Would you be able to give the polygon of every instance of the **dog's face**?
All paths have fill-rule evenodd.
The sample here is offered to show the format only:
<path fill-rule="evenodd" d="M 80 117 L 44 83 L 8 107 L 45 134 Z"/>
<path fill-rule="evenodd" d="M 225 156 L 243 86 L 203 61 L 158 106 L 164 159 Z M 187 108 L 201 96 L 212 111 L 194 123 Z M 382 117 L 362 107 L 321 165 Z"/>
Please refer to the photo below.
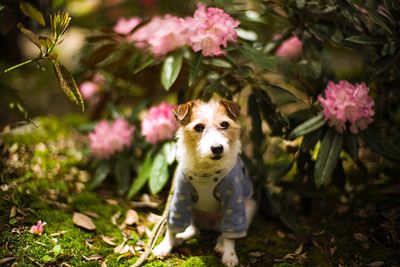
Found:
<path fill-rule="evenodd" d="M 237 121 L 240 110 L 238 105 L 231 101 L 226 100 L 205 102 L 197 100 L 179 106 L 174 112 L 176 118 L 181 126 L 178 132 L 178 137 L 187 151 L 186 155 L 193 156 L 197 162 L 205 162 L 214 163 L 231 159 L 232 157 L 236 158 L 240 148 L 240 143 L 239 139 L 240 133 L 240 127 Z"/>

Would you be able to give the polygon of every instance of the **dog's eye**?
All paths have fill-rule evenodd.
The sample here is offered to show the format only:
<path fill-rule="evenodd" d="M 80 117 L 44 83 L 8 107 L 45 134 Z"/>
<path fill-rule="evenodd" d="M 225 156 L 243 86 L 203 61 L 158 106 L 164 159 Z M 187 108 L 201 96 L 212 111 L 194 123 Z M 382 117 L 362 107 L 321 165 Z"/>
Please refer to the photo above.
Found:
<path fill-rule="evenodd" d="M 197 124 L 196 126 L 195 124 L 194 130 L 197 132 L 202 132 L 205 128 L 206 127 L 202 124 Z"/>
<path fill-rule="evenodd" d="M 225 121 L 221 123 L 220 126 L 221 129 L 228 129 L 229 127 L 229 123 Z"/>

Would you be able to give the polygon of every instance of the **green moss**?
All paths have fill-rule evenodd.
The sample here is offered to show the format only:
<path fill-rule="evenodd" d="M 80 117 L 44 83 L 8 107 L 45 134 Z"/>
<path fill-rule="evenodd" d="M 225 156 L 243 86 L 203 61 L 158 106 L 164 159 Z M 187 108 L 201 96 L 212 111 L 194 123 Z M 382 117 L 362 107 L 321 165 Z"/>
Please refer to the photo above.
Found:
<path fill-rule="evenodd" d="M 178 266 L 182 267 L 219 267 L 224 266 L 217 257 L 210 255 L 206 255 L 202 256 L 198 256 L 190 257 L 182 264 Z"/>

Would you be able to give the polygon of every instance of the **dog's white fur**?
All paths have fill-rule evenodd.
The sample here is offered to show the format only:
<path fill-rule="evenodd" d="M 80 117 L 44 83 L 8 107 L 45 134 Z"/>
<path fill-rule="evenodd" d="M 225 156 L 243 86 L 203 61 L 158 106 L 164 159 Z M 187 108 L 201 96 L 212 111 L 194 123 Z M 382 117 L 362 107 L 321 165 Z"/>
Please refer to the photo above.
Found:
<path fill-rule="evenodd" d="M 195 101 L 190 106 L 190 120 L 180 127 L 177 133 L 177 147 L 178 171 L 183 170 L 195 173 L 202 173 L 213 172 L 220 170 L 230 171 L 236 163 L 238 153 L 240 152 L 241 144 L 239 138 L 240 127 L 224 105 L 219 101 L 211 101 L 207 103 L 200 101 Z M 161 257 L 165 256 L 171 252 L 172 248 L 181 244 L 186 240 L 194 236 L 199 232 L 197 228 L 212 230 L 218 230 L 222 216 L 222 212 L 209 213 L 193 210 L 192 224 L 182 233 L 175 233 L 167 229 L 166 234 L 162 242 L 153 250 L 153 255 Z M 220 235 L 214 250 L 222 255 L 222 263 L 229 267 L 238 265 L 238 259 L 235 250 L 235 243 L 233 239 L 226 238 Z M 246 218 L 249 225 L 256 210 L 256 203 L 252 198 L 246 198 L 245 203 Z M 213 154 L 210 148 L 213 146 L 220 146 L 221 144 L 223 148 L 222 159 L 216 160 L 212 159 Z M 221 121 L 227 121 L 232 129 L 229 131 L 221 131 L 219 127 Z M 200 134 L 194 132 L 194 127 L 199 124 L 205 125 L 205 130 Z"/>

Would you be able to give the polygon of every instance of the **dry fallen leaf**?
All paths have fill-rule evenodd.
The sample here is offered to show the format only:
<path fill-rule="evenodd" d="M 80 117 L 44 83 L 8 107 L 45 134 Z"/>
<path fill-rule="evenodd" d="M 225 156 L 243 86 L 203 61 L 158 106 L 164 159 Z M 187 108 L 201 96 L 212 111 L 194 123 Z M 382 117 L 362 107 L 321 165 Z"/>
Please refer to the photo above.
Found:
<path fill-rule="evenodd" d="M 111 218 L 111 222 L 113 225 L 117 225 L 117 219 L 120 217 L 121 213 L 120 211 L 116 212 Z"/>
<path fill-rule="evenodd" d="M 88 230 L 90 230 L 92 231 L 96 229 L 96 227 L 91 218 L 86 215 L 76 212 L 74 212 L 73 217 L 73 223 L 78 226 Z"/>
<path fill-rule="evenodd" d="M 123 254 L 127 253 L 130 249 L 130 246 L 128 244 L 124 244 L 126 243 L 125 241 L 121 243 L 121 244 L 114 248 L 114 252 L 119 254 Z"/>
<path fill-rule="evenodd" d="M 135 228 L 137 228 L 137 232 L 140 237 L 143 237 L 145 233 L 146 235 L 147 233 L 147 227 L 143 225 L 139 225 Z"/>
<path fill-rule="evenodd" d="M 5 264 L 16 259 L 16 257 L 5 257 L 7 258 L 0 259 L 0 264 L 2 264 L 0 265 Z"/>
<path fill-rule="evenodd" d="M 107 267 L 106 261 L 108 260 L 106 260 L 102 262 L 100 267 Z"/>
<path fill-rule="evenodd" d="M 146 219 L 149 223 L 156 223 L 160 220 L 162 216 L 160 216 L 156 214 L 150 212 L 147 216 Z"/>
<path fill-rule="evenodd" d="M 294 254 L 299 255 L 302 253 L 303 249 L 303 242 L 296 250 L 294 253 Z"/>
<path fill-rule="evenodd" d="M 279 231 L 278 229 L 276 233 L 278 237 L 282 238 L 282 239 L 286 237 L 286 234 L 280 230 Z"/>
<path fill-rule="evenodd" d="M 126 217 L 124 221 L 125 224 L 130 225 L 137 224 L 139 220 L 139 217 L 136 211 L 131 209 L 129 209 L 126 214 Z"/>
<path fill-rule="evenodd" d="M 105 201 L 109 204 L 115 206 L 119 205 L 118 204 L 118 201 L 113 199 L 106 199 Z"/>
<path fill-rule="evenodd" d="M 55 233 L 52 233 L 50 236 L 52 237 L 64 235 L 67 231 L 63 230 Z"/>
<path fill-rule="evenodd" d="M 246 254 L 251 257 L 257 257 L 255 258 L 261 257 L 266 254 L 264 253 L 266 252 L 258 251 L 253 251 L 255 252 L 250 252 Z"/>
<path fill-rule="evenodd" d="M 377 261 L 375 262 L 374 262 L 367 264 L 367 266 L 374 267 L 378 267 L 383 265 L 385 263 L 382 261 Z"/>
<path fill-rule="evenodd" d="M 16 216 L 17 211 L 17 207 L 15 206 L 13 206 L 10 211 L 9 219 L 10 218 L 12 218 Z"/>
<path fill-rule="evenodd" d="M 83 255 L 83 258 L 88 261 L 95 261 L 103 259 L 103 256 L 99 255 L 100 254 L 96 254 L 92 255 L 88 257 L 87 257 Z"/>
<path fill-rule="evenodd" d="M 365 235 L 361 233 L 354 233 L 353 235 L 355 239 L 361 242 L 365 242 L 368 241 L 368 237 Z"/>
<path fill-rule="evenodd" d="M 116 238 L 112 237 L 101 235 L 102 240 L 106 243 L 112 246 L 116 246 L 116 244 L 112 241 Z"/>

